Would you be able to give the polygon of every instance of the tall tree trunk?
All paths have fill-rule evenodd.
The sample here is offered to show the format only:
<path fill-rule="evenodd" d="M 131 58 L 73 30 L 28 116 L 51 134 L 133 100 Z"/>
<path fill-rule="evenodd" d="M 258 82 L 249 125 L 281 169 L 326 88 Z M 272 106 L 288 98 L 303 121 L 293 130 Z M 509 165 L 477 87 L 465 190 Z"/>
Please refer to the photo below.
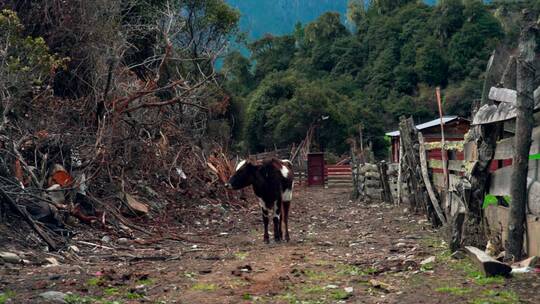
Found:
<path fill-rule="evenodd" d="M 523 257 L 523 244 L 525 225 L 527 198 L 527 180 L 529 152 L 531 144 L 531 134 L 534 121 L 533 114 L 534 106 L 533 89 L 533 85 L 535 74 L 535 69 L 533 63 L 535 57 L 536 41 L 536 29 L 532 26 L 528 25 L 521 32 L 519 44 L 519 53 L 517 63 L 517 100 L 516 105 L 517 111 L 515 139 L 515 149 L 513 161 L 513 169 L 512 176 L 510 214 L 508 225 L 507 258 L 519 260 Z"/>

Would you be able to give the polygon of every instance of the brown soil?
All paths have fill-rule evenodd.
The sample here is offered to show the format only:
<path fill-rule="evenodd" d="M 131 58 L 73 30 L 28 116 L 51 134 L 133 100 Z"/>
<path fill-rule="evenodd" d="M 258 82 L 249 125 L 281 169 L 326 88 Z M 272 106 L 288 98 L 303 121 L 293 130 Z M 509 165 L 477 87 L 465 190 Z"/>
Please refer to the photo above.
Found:
<path fill-rule="evenodd" d="M 87 242 L 114 248 L 116 250 L 75 243 L 81 251 L 68 260 L 59 255 L 60 266 L 26 265 L 0 265 L 0 289 L 5 292 L 6 303 L 43 303 L 37 295 L 49 290 L 69 292 L 68 303 L 518 303 L 539 303 L 538 289 L 540 282 L 537 274 L 524 274 L 507 279 L 501 278 L 487 279 L 480 275 L 468 259 L 457 260 L 450 257 L 445 244 L 423 217 L 404 213 L 403 207 L 379 203 L 350 202 L 347 190 L 299 189 L 295 194 L 290 222 L 292 242 L 266 245 L 262 241 L 261 213 L 254 202 L 250 210 L 240 211 L 210 209 L 205 211 L 213 219 L 185 229 L 183 236 L 200 243 L 193 243 L 168 240 L 143 245 L 131 239 L 121 245 L 114 239 L 109 243 L 101 243 L 102 234 Z M 421 261 L 431 256 L 435 256 L 435 262 L 420 266 Z"/>

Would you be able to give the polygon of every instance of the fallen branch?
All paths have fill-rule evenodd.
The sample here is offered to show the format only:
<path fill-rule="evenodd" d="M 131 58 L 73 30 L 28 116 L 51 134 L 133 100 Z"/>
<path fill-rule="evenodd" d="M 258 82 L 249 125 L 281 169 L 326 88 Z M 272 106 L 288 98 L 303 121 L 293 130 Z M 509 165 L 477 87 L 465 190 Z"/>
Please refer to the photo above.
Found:
<path fill-rule="evenodd" d="M 26 210 L 27 209 L 21 209 L 13 199 L 0 187 L 0 195 L 10 206 L 14 210 L 28 223 L 31 227 L 48 245 L 52 250 L 56 250 L 57 246 L 56 242 L 49 237 L 35 222 L 30 216 Z"/>

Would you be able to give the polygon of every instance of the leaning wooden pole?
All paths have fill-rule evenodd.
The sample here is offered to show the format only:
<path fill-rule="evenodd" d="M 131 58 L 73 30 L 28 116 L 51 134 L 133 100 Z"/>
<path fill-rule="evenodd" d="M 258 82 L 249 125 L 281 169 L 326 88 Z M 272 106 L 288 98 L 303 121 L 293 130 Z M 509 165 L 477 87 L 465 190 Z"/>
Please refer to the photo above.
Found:
<path fill-rule="evenodd" d="M 440 87 L 436 87 L 436 95 L 438 106 L 439 113 L 440 117 L 441 137 L 441 154 L 443 170 L 444 179 L 444 188 L 445 192 L 448 192 L 448 177 L 447 158 L 447 154 L 445 146 L 444 120 L 442 106 L 441 98 Z"/>
<path fill-rule="evenodd" d="M 523 242 L 526 222 L 527 190 L 527 180 L 529 152 L 531 144 L 531 134 L 534 121 L 533 114 L 534 105 L 533 88 L 535 73 L 534 62 L 536 45 L 537 29 L 528 24 L 521 32 L 519 44 L 519 53 L 517 61 L 517 99 L 516 104 L 517 114 L 516 118 L 515 147 L 514 151 L 512 179 L 510 192 L 512 200 L 510 206 L 510 211 L 508 225 L 507 258 L 518 260 L 523 257 Z"/>

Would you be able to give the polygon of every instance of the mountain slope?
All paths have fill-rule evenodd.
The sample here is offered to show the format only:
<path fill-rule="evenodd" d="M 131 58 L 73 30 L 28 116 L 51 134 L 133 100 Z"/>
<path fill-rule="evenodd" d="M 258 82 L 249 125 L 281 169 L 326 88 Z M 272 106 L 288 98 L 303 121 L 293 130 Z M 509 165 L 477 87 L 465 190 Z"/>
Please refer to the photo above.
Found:
<path fill-rule="evenodd" d="M 276 35 L 281 35 L 292 32 L 294 25 L 298 22 L 306 23 L 312 21 L 325 12 L 330 11 L 336 11 L 343 15 L 346 13 L 348 0 L 225 0 L 232 6 L 236 8 L 242 13 L 241 24 L 241 29 L 249 33 L 249 38 L 259 38 L 268 33 Z"/>
<path fill-rule="evenodd" d="M 242 31 L 248 32 L 249 38 L 256 39 L 261 38 L 264 34 L 269 33 L 276 35 L 282 35 L 292 32 L 297 22 L 307 23 L 313 21 L 319 16 L 328 11 L 333 11 L 338 12 L 344 17 L 346 13 L 349 0 L 225 0 L 227 3 L 236 8 L 241 12 L 242 16 L 240 24 Z M 434 5 L 439 0 L 425 0 L 426 4 Z"/>

